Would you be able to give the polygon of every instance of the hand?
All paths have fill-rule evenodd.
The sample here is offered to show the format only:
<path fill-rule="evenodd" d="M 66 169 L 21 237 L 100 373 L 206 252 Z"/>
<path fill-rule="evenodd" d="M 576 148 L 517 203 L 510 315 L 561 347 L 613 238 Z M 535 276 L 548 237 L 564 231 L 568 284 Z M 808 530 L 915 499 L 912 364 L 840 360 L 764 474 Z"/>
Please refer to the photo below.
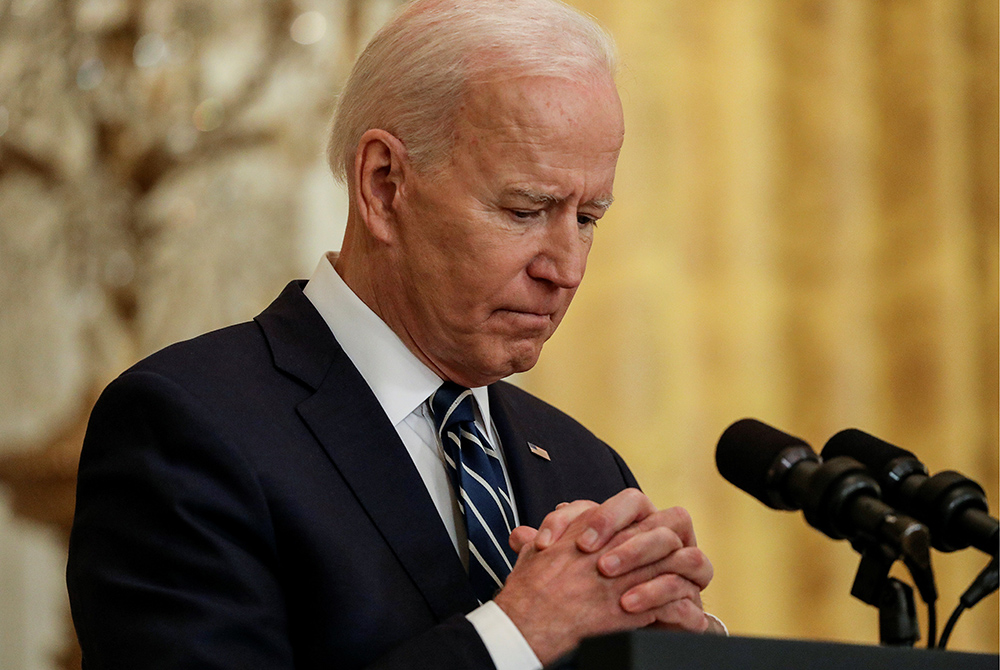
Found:
<path fill-rule="evenodd" d="M 510 538 L 511 547 L 519 553 L 526 544 L 533 542 L 535 549 L 543 550 L 560 538 L 572 522 L 586 513 L 592 514 L 588 519 L 588 528 L 580 536 L 576 546 L 586 553 L 592 553 L 607 546 L 610 551 L 599 559 L 598 568 L 605 577 L 616 577 L 664 558 L 655 551 L 665 543 L 673 552 L 669 560 L 660 564 L 665 574 L 659 575 L 656 583 L 638 586 L 622 596 L 622 608 L 633 613 L 656 605 L 656 589 L 671 588 L 669 573 L 687 579 L 704 589 L 712 578 L 712 566 L 697 547 L 691 518 L 681 507 L 658 511 L 647 497 L 633 489 L 619 494 L 600 506 L 590 500 L 561 504 L 545 518 L 537 531 L 525 526 L 515 529 Z M 663 611 L 658 619 L 664 623 L 675 623 L 688 630 L 700 631 L 718 624 L 709 616 L 704 622 L 696 615 L 677 619 L 677 612 Z M 673 609 L 687 607 L 679 603 Z M 700 609 L 700 595 L 695 602 Z M 615 537 L 615 543 L 608 544 Z"/>
<path fill-rule="evenodd" d="M 700 591 L 711 580 L 712 567 L 696 545 L 689 515 L 679 508 L 659 512 L 641 492 L 629 489 L 600 505 L 585 500 L 564 504 L 545 518 L 538 531 L 522 526 L 511 534 L 511 545 L 520 555 L 506 585 L 495 600 L 522 632 L 543 663 L 548 663 L 575 646 L 583 636 L 635 628 L 657 623 L 699 631 L 705 630 L 709 620 L 701 610 Z"/>
<path fill-rule="evenodd" d="M 713 568 L 704 553 L 697 547 L 691 519 L 686 510 L 676 507 L 665 510 L 658 510 L 614 535 L 608 543 L 598 562 L 598 568 L 603 576 L 615 577 L 631 573 L 652 571 L 653 576 L 631 588 L 623 594 L 620 603 L 625 612 L 655 611 L 657 624 L 675 629 L 702 633 L 711 625 L 712 619 L 704 615 L 700 592 L 707 587 L 713 576 Z M 667 553 L 657 553 L 665 547 Z"/>

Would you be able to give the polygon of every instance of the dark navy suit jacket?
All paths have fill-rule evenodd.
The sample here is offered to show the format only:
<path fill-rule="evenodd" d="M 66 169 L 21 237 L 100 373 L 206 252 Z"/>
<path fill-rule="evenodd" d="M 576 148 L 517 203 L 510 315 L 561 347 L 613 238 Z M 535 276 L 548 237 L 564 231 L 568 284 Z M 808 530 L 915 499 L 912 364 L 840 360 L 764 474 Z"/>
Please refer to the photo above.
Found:
<path fill-rule="evenodd" d="M 76 515 L 70 545 L 68 583 L 73 615 L 88 670 L 196 669 L 491 668 L 492 663 L 473 626 L 462 616 L 478 605 L 453 545 L 413 463 L 378 402 L 296 282 L 254 320 L 166 348 L 125 372 L 106 389 L 92 413 L 80 465 Z M 603 500 L 636 482 L 618 455 L 570 417 L 507 383 L 490 386 L 491 413 L 504 448 L 522 523 L 535 526 L 560 502 L 577 499 Z M 528 451 L 528 442 L 547 450 L 550 462 Z"/>

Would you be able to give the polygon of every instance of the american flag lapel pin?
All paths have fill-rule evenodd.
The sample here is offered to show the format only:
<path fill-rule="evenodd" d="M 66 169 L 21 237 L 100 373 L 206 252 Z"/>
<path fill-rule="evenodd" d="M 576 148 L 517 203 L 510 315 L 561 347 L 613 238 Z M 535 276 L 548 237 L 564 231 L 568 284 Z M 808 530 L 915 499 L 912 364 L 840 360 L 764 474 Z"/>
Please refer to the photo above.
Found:
<path fill-rule="evenodd" d="M 544 449 L 532 443 L 528 442 L 528 447 L 531 452 L 537 456 L 547 461 L 551 461 L 549 453 Z"/>

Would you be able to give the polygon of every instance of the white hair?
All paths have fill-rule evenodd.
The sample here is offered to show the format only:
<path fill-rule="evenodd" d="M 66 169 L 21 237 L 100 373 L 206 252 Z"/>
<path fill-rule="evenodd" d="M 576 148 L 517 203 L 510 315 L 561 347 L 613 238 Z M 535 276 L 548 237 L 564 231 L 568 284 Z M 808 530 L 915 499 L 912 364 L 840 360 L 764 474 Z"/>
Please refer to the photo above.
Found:
<path fill-rule="evenodd" d="M 450 155 L 454 114 L 468 86 L 516 76 L 547 76 L 578 80 L 590 78 L 614 79 L 617 69 L 617 53 L 611 36 L 594 20 L 558 0 L 416 0 L 404 6 L 371 40 L 356 62 L 341 95 L 329 136 L 327 155 L 333 174 L 345 184 L 352 179 L 356 148 L 364 132 L 375 127 L 393 134 L 405 145 L 408 157 L 418 169 L 433 168 Z"/>

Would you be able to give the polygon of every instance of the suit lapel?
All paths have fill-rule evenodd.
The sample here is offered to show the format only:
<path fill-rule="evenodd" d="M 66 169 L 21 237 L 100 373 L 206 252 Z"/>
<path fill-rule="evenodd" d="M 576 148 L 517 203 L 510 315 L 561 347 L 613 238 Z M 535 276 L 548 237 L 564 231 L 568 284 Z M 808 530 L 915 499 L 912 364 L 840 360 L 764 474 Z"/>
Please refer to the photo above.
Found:
<path fill-rule="evenodd" d="M 437 618 L 444 619 L 456 613 L 469 611 L 478 605 L 467 576 L 436 509 L 408 453 L 367 384 L 336 341 L 327 326 L 297 285 L 290 285 L 274 304 L 257 318 L 271 346 L 276 365 L 316 389 L 313 395 L 298 405 L 298 411 L 427 602 Z"/>
<path fill-rule="evenodd" d="M 560 478 L 558 465 L 532 452 L 530 445 L 546 448 L 532 432 L 530 427 L 520 422 L 506 395 L 504 383 L 490 385 L 490 413 L 500 439 L 518 507 L 520 524 L 537 528 L 543 519 L 559 503 L 565 501 L 565 488 Z"/>

